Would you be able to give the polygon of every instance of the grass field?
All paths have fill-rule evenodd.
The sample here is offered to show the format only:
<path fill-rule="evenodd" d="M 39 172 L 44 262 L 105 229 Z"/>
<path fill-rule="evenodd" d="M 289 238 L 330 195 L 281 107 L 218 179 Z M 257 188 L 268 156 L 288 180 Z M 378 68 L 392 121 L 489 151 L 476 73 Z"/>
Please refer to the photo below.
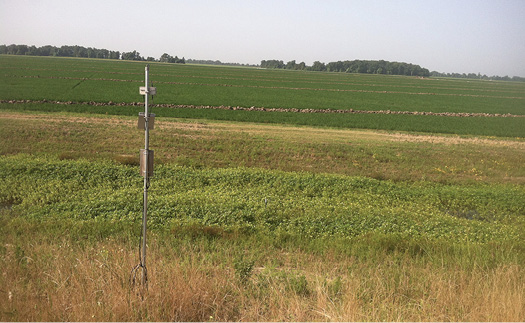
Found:
<path fill-rule="evenodd" d="M 525 255 L 525 147 L 522 117 L 457 117 L 390 115 L 330 114 L 155 108 L 157 118 L 150 142 L 156 158 L 150 193 L 148 254 L 149 290 L 143 295 L 129 284 L 130 273 L 138 258 L 143 180 L 138 171 L 138 151 L 143 145 L 143 131 L 136 128 L 136 115 L 143 107 L 82 104 L 36 103 L 35 100 L 90 102 L 140 102 L 137 87 L 142 83 L 144 63 L 0 56 L 0 100 L 33 100 L 27 103 L 0 103 L 0 181 L 0 321 L 525 321 L 525 281 L 523 271 Z M 155 103 L 258 106 L 273 107 L 314 108 L 308 96 L 325 96 L 327 104 L 319 108 L 354 109 L 359 105 L 371 110 L 397 99 L 399 110 L 523 114 L 522 84 L 321 73 L 304 73 L 237 68 L 151 64 L 152 79 L 159 90 Z M 450 103 L 446 110 L 433 110 L 440 98 Z M 412 132 L 411 124 L 430 127 Z"/>

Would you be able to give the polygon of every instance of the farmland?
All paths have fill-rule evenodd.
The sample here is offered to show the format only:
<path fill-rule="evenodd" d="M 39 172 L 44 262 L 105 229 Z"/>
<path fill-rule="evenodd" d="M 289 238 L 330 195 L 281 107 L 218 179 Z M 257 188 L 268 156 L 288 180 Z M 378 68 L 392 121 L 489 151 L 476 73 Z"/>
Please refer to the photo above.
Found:
<path fill-rule="evenodd" d="M 157 158 L 150 193 L 150 288 L 143 300 L 128 285 L 129 272 L 136 263 L 142 199 L 142 178 L 138 175 L 137 153 L 143 142 L 143 132 L 136 128 L 136 114 L 143 109 L 137 87 L 142 85 L 144 64 L 116 61 L 0 56 L 0 134 L 4 139 L 0 144 L 0 268 L 0 319 L 5 320 L 79 320 L 88 321 L 157 320 L 242 321 L 273 320 L 302 321 L 430 321 L 434 320 L 523 321 L 525 316 L 524 243 L 525 85 L 519 83 L 300 72 L 152 63 L 149 74 L 159 93 L 153 103 L 157 118 L 150 142 Z M 383 111 L 379 113 L 337 113 L 249 111 L 249 107 L 271 109 Z M 389 111 L 482 114 L 472 117 L 385 113 Z"/>
<path fill-rule="evenodd" d="M 406 77 L 336 73 L 324 73 L 166 64 L 153 64 L 151 68 L 154 84 L 162 94 L 153 103 L 189 106 L 263 108 L 276 109 L 433 112 L 438 113 L 475 113 L 523 115 L 525 107 L 525 84 L 521 83 L 453 80 L 449 79 L 425 79 Z M 45 100 L 66 102 L 132 103 L 142 100 L 136 89 L 143 81 L 143 65 L 136 62 L 64 59 L 33 57 L 1 56 L 0 63 L 2 73 L 0 95 L 3 100 Z M 524 137 L 525 122 L 523 118 L 466 118 L 435 116 L 380 114 L 356 114 L 292 113 L 288 112 L 270 113 L 239 111 L 158 108 L 158 112 L 165 116 L 173 117 L 279 123 L 344 128 L 358 128 L 512 137 Z M 97 108 L 90 105 L 71 105 L 35 104 L 27 108 L 49 111 L 70 111 L 136 115 L 138 108 L 107 106 Z"/>

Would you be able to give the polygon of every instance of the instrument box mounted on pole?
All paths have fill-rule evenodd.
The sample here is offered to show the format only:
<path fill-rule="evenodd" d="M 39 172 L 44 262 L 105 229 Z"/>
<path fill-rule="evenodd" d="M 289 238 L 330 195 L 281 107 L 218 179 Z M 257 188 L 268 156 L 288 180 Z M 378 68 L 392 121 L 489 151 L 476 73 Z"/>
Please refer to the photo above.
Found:
<path fill-rule="evenodd" d="M 140 149 L 140 172 L 141 176 L 146 177 L 146 163 L 147 165 L 148 178 L 153 176 L 153 169 L 154 151 L 152 150 Z"/>
<path fill-rule="evenodd" d="M 145 94 L 152 95 L 156 95 L 156 87 L 148 87 L 148 93 L 146 93 L 146 88 L 144 85 L 143 87 L 139 87 L 139 93 L 142 95 L 147 95 Z"/>
<path fill-rule="evenodd" d="M 138 128 L 142 130 L 145 130 L 145 112 L 139 112 L 138 124 Z M 148 127 L 150 130 L 154 129 L 155 114 L 153 113 L 149 113 L 148 124 L 149 122 Z"/>

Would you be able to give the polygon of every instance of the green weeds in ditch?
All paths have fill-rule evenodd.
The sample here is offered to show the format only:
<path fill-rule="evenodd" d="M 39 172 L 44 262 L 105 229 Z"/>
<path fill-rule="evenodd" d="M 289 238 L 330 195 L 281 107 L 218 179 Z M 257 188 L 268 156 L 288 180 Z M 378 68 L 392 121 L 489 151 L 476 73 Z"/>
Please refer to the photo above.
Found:
<path fill-rule="evenodd" d="M 217 227 L 217 232 L 208 232 L 210 236 L 219 235 L 221 231 L 268 234 L 284 241 L 298 237 L 305 239 L 351 239 L 368 235 L 380 235 L 401 241 L 415 239 L 444 239 L 460 243 L 523 242 L 524 209 L 525 191 L 519 185 L 466 185 L 460 186 L 426 183 L 396 183 L 367 178 L 332 175 L 320 175 L 238 168 L 232 169 L 196 169 L 161 164 L 156 170 L 150 191 L 149 223 L 154 228 Z M 142 181 L 135 166 L 118 165 L 112 162 L 98 162 L 59 160 L 52 158 L 19 155 L 0 158 L 1 179 L 4 185 L 0 193 L 0 203 L 11 203 L 10 208 L 28 218 L 37 219 L 49 218 L 134 223 L 141 212 L 142 202 L 141 195 Z"/>

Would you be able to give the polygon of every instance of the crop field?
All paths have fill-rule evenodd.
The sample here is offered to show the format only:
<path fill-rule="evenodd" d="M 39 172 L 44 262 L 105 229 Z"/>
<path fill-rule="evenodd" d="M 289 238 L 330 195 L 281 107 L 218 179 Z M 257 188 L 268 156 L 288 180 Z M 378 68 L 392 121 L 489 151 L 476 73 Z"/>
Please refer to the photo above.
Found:
<path fill-rule="evenodd" d="M 408 77 L 336 73 L 324 73 L 238 68 L 153 63 L 151 67 L 152 81 L 159 91 L 159 95 L 153 102 L 157 104 L 178 106 L 174 108 L 158 107 L 163 116 L 190 118 L 279 123 L 345 128 L 358 128 L 513 137 L 525 137 L 525 84 L 518 82 L 497 82 L 432 78 L 425 79 Z M 40 57 L 0 56 L 0 100 L 29 100 L 38 103 L 20 108 L 50 111 L 70 111 L 136 115 L 137 110 L 126 107 L 106 106 L 96 108 L 91 104 L 57 105 L 52 102 L 99 103 L 127 103 L 140 102 L 142 98 L 136 88 L 143 82 L 144 64 L 126 61 L 86 60 Z M 314 110 L 319 113 L 269 112 L 188 108 L 195 107 L 216 107 Z M 464 113 L 469 114 L 510 115 L 515 117 L 483 117 L 478 115 L 468 118 L 451 116 L 419 115 L 430 112 L 440 114 Z M 335 110 L 384 113 L 320 113 Z M 410 112 L 415 114 L 399 115 L 392 112 Z M 44 99 L 50 102 L 44 105 L 38 102 Z"/>
<path fill-rule="evenodd" d="M 136 128 L 136 114 L 143 109 L 137 87 L 143 85 L 144 63 L 82 59 L 0 56 L 0 255 L 0 321 L 510 321 L 525 321 L 525 112 L 525 85 L 520 83 L 307 72 L 152 63 L 149 76 L 158 90 L 152 111 L 158 115 L 149 141 L 155 153 L 155 170 L 149 197 L 148 257 L 149 289 L 144 293 L 129 283 L 131 270 L 138 261 L 143 178 L 139 175 L 138 150 L 144 145 L 144 131 Z"/>

